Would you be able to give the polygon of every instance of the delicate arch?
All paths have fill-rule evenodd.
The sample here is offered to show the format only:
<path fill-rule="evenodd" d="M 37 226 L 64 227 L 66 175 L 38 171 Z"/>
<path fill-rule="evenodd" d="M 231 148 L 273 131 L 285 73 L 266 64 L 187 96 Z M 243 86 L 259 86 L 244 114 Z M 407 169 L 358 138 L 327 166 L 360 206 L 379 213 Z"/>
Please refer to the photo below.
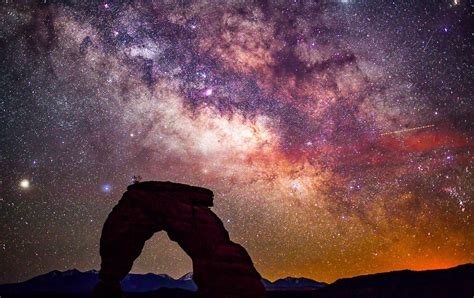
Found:
<path fill-rule="evenodd" d="M 193 279 L 198 287 L 198 296 L 214 298 L 249 297 L 259 298 L 266 297 L 265 290 L 261 282 L 261 277 L 254 267 L 251 258 L 243 247 L 231 241 L 220 219 L 209 209 L 213 204 L 213 193 L 209 189 L 168 182 L 152 182 L 139 183 L 129 186 L 122 198 L 109 215 L 104 225 L 100 242 L 100 253 L 102 260 L 100 274 L 101 280 L 95 290 L 96 296 L 105 296 L 120 295 L 120 282 L 131 269 L 134 261 L 140 254 L 146 241 L 155 233 L 163 230 L 167 232 L 170 239 L 176 241 L 185 252 L 191 257 L 193 264 Z"/>

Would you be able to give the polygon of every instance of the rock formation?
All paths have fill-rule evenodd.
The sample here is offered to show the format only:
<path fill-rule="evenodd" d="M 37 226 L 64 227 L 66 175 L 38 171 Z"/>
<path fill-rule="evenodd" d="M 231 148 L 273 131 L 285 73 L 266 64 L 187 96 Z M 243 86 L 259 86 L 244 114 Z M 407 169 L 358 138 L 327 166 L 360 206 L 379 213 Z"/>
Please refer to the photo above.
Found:
<path fill-rule="evenodd" d="M 161 231 L 166 231 L 170 239 L 177 242 L 184 251 L 191 257 L 193 264 L 193 278 L 198 288 L 198 297 L 221 298 L 248 297 L 257 298 L 266 297 L 266 293 L 261 281 L 261 277 L 254 267 L 251 258 L 243 247 L 231 241 L 220 219 L 209 209 L 213 204 L 213 193 L 209 189 L 168 182 L 144 182 L 130 185 L 122 198 L 109 215 L 104 225 L 100 242 L 100 253 L 102 260 L 100 274 L 100 281 L 94 291 L 95 297 L 121 297 L 120 282 L 131 269 L 134 261 L 140 254 L 146 241 L 151 238 L 154 233 Z"/>

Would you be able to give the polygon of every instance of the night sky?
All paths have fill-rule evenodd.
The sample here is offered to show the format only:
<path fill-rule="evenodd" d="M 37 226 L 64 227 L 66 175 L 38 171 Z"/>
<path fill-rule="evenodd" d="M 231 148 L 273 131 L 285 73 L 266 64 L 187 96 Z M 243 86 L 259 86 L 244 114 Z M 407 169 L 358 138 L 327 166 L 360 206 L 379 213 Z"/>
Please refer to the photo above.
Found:
<path fill-rule="evenodd" d="M 343 277 L 394 270 L 445 268 L 474 261 L 474 111 L 472 10 L 466 1 L 288 1 L 262 2 L 222 1 L 211 2 L 181 1 L 31 1 L 27 4 L 2 0 L 0 10 L 0 283 L 20 281 L 56 269 L 99 269 L 98 242 L 104 220 L 136 174 L 147 180 L 168 180 L 210 188 L 215 194 L 213 211 L 222 219 L 232 239 L 246 247 L 260 273 L 268 279 L 303 276 L 327 282 Z M 192 270 L 191 259 L 162 232 L 149 241 L 132 271 L 166 273 L 176 278 Z"/>

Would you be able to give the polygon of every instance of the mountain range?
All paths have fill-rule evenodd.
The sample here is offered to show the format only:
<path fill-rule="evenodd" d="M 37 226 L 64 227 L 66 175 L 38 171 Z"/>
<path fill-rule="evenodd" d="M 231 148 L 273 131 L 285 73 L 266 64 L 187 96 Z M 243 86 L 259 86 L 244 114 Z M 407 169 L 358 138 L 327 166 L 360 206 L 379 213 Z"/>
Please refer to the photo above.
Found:
<path fill-rule="evenodd" d="M 91 292 L 98 280 L 98 271 L 94 270 L 84 272 L 74 269 L 61 272 L 56 270 L 43 275 L 38 276 L 23 282 L 11 284 L 0 285 L 0 294 L 19 294 L 42 293 L 80 293 Z M 122 282 L 122 289 L 126 292 L 148 292 L 163 288 L 168 288 L 181 289 L 189 291 L 196 291 L 197 287 L 192 279 L 192 271 L 179 278 L 175 279 L 165 274 L 155 274 L 151 273 L 145 274 L 128 274 Z M 262 281 L 267 290 L 288 290 L 286 289 L 312 290 L 320 288 L 327 284 L 320 282 L 305 278 L 298 278 L 288 277 L 283 279 L 279 279 L 274 282 L 262 278 Z"/>
<path fill-rule="evenodd" d="M 474 297 L 474 264 L 464 264 L 453 268 L 422 271 L 415 271 L 405 270 L 374 274 L 340 279 L 330 284 L 321 283 L 307 278 L 296 278 L 288 277 L 272 282 L 266 279 L 261 279 L 267 290 L 268 298 L 341 298 L 345 297 L 360 298 L 377 298 L 381 297 L 398 298 L 410 297 L 424 298 L 449 297 L 470 298 Z M 0 285 L 0 297 L 7 298 L 86 298 L 98 280 L 98 272 L 94 270 L 83 272 L 74 269 L 63 272 L 53 271 L 20 283 L 4 285 Z M 175 279 L 165 274 L 149 274 L 130 274 L 122 281 L 122 288 L 127 293 L 124 297 L 137 298 L 196 298 L 196 286 L 192 279 L 192 273 L 188 273 L 180 278 Z"/>

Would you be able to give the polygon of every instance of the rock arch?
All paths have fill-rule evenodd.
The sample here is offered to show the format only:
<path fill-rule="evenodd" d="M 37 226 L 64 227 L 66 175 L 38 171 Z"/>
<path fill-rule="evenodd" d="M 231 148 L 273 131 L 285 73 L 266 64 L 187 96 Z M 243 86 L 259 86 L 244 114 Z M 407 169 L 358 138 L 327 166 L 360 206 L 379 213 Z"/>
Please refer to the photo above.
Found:
<path fill-rule="evenodd" d="M 193 278 L 198 288 L 198 297 L 220 298 L 249 297 L 258 298 L 267 296 L 261 281 L 261 277 L 254 267 L 251 258 L 243 247 L 231 241 L 220 219 L 209 209 L 213 204 L 213 193 L 209 189 L 168 182 L 156 182 L 152 181 L 130 185 L 122 198 L 109 215 L 104 225 L 100 242 L 100 254 L 102 258 L 99 283 L 94 290 L 95 296 L 104 297 L 120 296 L 120 282 L 131 269 L 134 261 L 140 254 L 146 241 L 155 233 L 163 230 L 167 232 L 170 239 L 176 241 L 185 252 L 191 257 L 193 264 Z"/>

